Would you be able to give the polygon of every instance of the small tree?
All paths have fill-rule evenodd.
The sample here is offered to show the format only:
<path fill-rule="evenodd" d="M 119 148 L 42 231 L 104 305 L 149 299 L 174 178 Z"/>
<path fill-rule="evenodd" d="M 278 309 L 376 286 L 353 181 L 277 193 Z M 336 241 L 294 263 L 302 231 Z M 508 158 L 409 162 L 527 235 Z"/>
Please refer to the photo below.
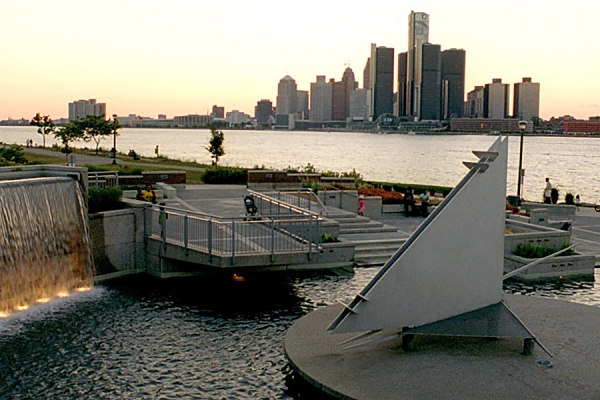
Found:
<path fill-rule="evenodd" d="M 30 122 L 30 125 L 37 126 L 38 128 L 37 132 L 43 136 L 43 147 L 45 147 L 46 141 L 46 135 L 53 133 L 56 129 L 55 125 L 49 115 L 41 116 L 41 114 L 37 113 Z"/>
<path fill-rule="evenodd" d="M 225 155 L 223 144 L 224 140 L 224 135 L 222 131 L 218 131 L 212 123 L 210 126 L 211 133 L 211 137 L 209 141 L 209 146 L 205 147 L 207 151 L 211 154 L 211 156 L 214 160 L 215 166 L 219 166 L 218 165 L 219 158 Z"/>
<path fill-rule="evenodd" d="M 89 115 L 83 119 L 75 121 L 76 124 L 82 133 L 82 139 L 87 142 L 93 140 L 96 144 L 95 153 L 98 155 L 99 145 L 102 140 L 113 134 L 112 125 L 104 119 L 104 116 L 97 116 Z"/>
<path fill-rule="evenodd" d="M 78 125 L 76 121 L 68 123 L 61 128 L 55 133 L 54 137 L 62 142 L 64 146 L 63 152 L 68 153 L 70 152 L 69 147 L 69 143 L 83 138 L 83 132 Z"/>

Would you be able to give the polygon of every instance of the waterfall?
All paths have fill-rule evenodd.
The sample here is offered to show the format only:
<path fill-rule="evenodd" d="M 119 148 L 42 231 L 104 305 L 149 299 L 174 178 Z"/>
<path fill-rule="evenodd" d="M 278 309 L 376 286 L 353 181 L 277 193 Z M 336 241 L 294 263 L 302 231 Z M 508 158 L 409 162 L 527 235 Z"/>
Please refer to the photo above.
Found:
<path fill-rule="evenodd" d="M 11 181 L 0 181 L 0 316 L 9 314 L 17 310 L 22 310 L 37 302 L 45 302 L 57 296 L 63 297 L 73 290 L 92 286 L 94 271 L 91 253 L 85 202 L 78 184 L 75 180 L 68 178 L 37 178 Z"/>

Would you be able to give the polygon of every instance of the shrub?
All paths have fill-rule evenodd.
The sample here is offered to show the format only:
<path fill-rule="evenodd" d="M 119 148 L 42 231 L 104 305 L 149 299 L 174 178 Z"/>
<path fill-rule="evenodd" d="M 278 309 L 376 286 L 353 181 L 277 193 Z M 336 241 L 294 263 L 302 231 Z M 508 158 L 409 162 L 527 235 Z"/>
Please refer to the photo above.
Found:
<path fill-rule="evenodd" d="M 543 246 L 520 243 L 513 255 L 514 254 L 521 257 L 532 259 L 533 258 L 542 258 L 550 255 L 556 252 L 557 250 L 553 248 L 543 247 Z M 567 256 L 575 254 L 572 249 L 557 256 Z M 563 249 L 570 246 L 570 244 L 566 243 L 562 245 L 561 249 Z"/>
<path fill-rule="evenodd" d="M 12 146 L 8 147 L 0 148 L 0 159 L 3 159 L 2 164 L 4 166 L 18 164 L 27 164 L 27 160 L 25 157 L 21 147 L 19 146 Z"/>
<path fill-rule="evenodd" d="M 207 169 L 202 176 L 202 181 L 207 184 L 247 184 L 247 169 L 231 167 L 220 167 L 218 168 L 211 168 Z"/>
<path fill-rule="evenodd" d="M 123 208 L 121 201 L 122 191 L 119 187 L 106 187 L 104 188 L 89 188 L 88 195 L 88 212 L 90 214 L 104 211 L 115 210 Z"/>
<path fill-rule="evenodd" d="M 565 203 L 569 205 L 574 205 L 574 197 L 572 193 L 567 193 L 565 196 Z"/>
<path fill-rule="evenodd" d="M 320 240 L 321 243 L 332 243 L 339 242 L 338 238 L 335 236 L 328 233 L 323 233 L 323 234 Z"/>

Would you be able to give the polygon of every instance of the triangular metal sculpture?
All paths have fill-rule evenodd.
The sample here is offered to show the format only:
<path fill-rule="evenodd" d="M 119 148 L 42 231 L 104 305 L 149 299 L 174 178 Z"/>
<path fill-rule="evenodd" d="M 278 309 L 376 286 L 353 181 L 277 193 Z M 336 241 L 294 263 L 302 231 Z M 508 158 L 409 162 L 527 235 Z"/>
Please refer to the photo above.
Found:
<path fill-rule="evenodd" d="M 499 137 L 487 152 L 473 152 L 479 158 L 478 162 L 464 163 L 470 171 L 405 243 L 386 263 L 379 272 L 327 328 L 334 333 L 366 332 L 355 339 L 360 339 L 380 330 L 403 329 L 397 336 L 412 333 L 488 337 L 515 337 L 530 340 L 535 338 L 502 301 L 506 183 L 508 137 Z"/>

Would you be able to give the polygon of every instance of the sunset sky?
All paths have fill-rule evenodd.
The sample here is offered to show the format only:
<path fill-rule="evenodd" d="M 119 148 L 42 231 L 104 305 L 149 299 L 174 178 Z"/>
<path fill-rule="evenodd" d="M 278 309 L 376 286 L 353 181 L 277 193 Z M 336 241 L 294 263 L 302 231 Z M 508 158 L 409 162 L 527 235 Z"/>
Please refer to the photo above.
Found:
<path fill-rule="evenodd" d="M 352 0 L 330 0 L 294 2 L 282 0 L 229 1 L 187 0 L 109 0 L 102 1 L 69 0 L 0 0 L 0 30 L 2 57 L 0 64 L 0 119 L 31 118 L 37 111 L 56 119 L 67 116 L 69 101 L 94 98 L 107 104 L 107 114 L 135 114 L 156 118 L 158 114 L 174 115 L 203 114 L 215 104 L 254 115 L 254 107 L 261 98 L 269 99 L 275 104 L 278 81 L 287 74 L 295 78 L 299 89 L 308 90 L 318 74 L 339 80 L 348 62 L 362 88 L 362 74 L 371 43 L 395 48 L 395 53 L 406 51 L 408 16 L 411 10 L 430 13 L 430 42 L 442 45 L 442 49 L 464 48 L 467 56 L 466 92 L 499 78 L 512 85 L 525 77 L 541 84 L 541 118 L 568 114 L 584 119 L 600 114 L 600 89 L 598 48 L 600 1 L 510 0 L 492 2 L 477 0 L 364 1 Z"/>

